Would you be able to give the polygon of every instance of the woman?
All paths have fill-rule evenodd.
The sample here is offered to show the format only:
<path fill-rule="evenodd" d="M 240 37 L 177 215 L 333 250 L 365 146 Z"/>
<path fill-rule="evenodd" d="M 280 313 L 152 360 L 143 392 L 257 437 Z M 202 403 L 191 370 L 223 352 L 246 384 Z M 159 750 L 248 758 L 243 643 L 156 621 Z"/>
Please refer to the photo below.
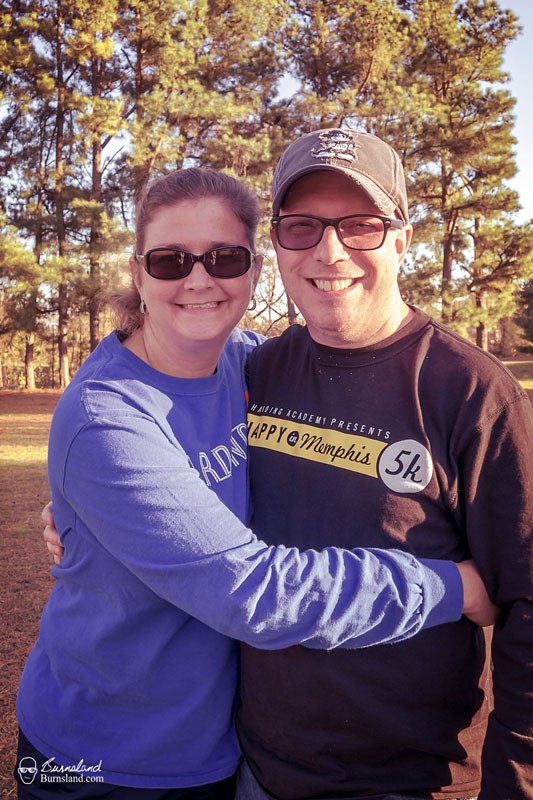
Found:
<path fill-rule="evenodd" d="M 459 618 L 462 608 L 461 580 L 456 566 L 449 562 L 417 562 L 405 553 L 327 550 L 320 553 L 265 546 L 243 524 L 247 517 L 245 394 L 243 367 L 248 351 L 260 342 L 256 335 L 232 329 L 249 305 L 262 261 L 253 251 L 258 214 L 257 201 L 239 182 L 210 170 L 178 170 L 145 189 L 137 215 L 136 256 L 130 261 L 135 290 L 123 304 L 120 331 L 106 338 L 80 369 L 58 404 L 50 434 L 49 473 L 55 521 L 66 549 L 61 568 L 54 571 L 57 581 L 43 614 L 40 633 L 23 674 L 17 705 L 21 731 L 18 759 L 34 758 L 36 763 L 81 773 L 86 782 L 20 785 L 20 797 L 114 797 L 155 799 L 231 797 L 239 755 L 232 724 L 237 682 L 237 638 L 263 648 L 283 648 L 299 642 L 312 647 L 353 646 L 400 640 L 426 626 Z M 106 783 L 87 782 L 101 776 Z"/>

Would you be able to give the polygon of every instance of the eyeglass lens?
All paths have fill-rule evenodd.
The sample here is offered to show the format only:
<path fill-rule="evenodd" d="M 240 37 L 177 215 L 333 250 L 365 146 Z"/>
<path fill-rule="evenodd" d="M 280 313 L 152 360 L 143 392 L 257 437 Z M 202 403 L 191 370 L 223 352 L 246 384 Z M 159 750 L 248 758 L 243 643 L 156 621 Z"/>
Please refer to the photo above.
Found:
<path fill-rule="evenodd" d="M 252 254 L 247 248 L 239 246 L 215 248 L 207 251 L 202 255 L 195 255 L 177 248 L 158 248 L 148 251 L 145 255 L 145 263 L 147 272 L 154 278 L 162 280 L 173 280 L 187 277 L 190 273 L 196 260 L 202 262 L 209 275 L 219 278 L 231 278 L 241 276 L 249 270 L 252 262 Z"/>
<path fill-rule="evenodd" d="M 320 241 L 327 226 L 333 225 L 340 239 L 345 245 L 354 249 L 363 250 L 378 249 L 383 243 L 390 222 L 379 217 L 367 216 L 353 216 L 332 220 L 326 220 L 303 215 L 287 215 L 277 218 L 276 230 L 279 243 L 283 248 L 298 250 L 308 249 L 317 245 Z"/>

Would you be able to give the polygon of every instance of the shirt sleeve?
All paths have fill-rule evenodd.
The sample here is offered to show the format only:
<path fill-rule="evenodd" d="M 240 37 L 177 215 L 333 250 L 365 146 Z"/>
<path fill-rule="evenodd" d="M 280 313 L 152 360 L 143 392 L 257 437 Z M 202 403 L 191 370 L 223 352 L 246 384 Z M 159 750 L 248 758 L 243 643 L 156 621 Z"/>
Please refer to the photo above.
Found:
<path fill-rule="evenodd" d="M 160 597 L 222 633 L 259 648 L 280 649 L 299 643 L 316 648 L 359 647 L 396 642 L 411 637 L 423 628 L 458 619 L 462 612 L 462 583 L 455 564 L 444 561 L 417 561 L 412 555 L 398 551 L 324 549 L 320 552 L 269 546 L 257 539 L 220 501 L 190 465 L 185 454 L 148 415 L 133 413 L 87 423 L 73 438 L 56 489 L 82 524 L 76 526 L 95 546 L 103 548 Z M 60 526 L 64 532 L 70 526 L 63 521 Z M 68 532 L 63 540 L 68 553 Z"/>
<path fill-rule="evenodd" d="M 533 800 L 533 509 L 532 505 L 533 467 L 533 413 L 528 398 L 524 396 L 508 403 L 499 414 L 495 415 L 473 436 L 464 461 L 466 526 L 471 551 L 492 599 L 503 609 L 494 627 L 492 647 L 494 709 L 489 719 L 483 755 L 481 800 Z"/>

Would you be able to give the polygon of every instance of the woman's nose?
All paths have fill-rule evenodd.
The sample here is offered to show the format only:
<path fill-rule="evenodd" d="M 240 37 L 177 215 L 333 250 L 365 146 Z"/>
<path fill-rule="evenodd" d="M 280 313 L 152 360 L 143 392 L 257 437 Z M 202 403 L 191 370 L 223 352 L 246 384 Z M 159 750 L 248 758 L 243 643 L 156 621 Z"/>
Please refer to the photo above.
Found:
<path fill-rule="evenodd" d="M 191 272 L 183 280 L 184 289 L 193 289 L 204 288 L 212 286 L 214 282 L 212 277 L 208 274 L 203 263 L 197 260 L 193 265 Z"/>

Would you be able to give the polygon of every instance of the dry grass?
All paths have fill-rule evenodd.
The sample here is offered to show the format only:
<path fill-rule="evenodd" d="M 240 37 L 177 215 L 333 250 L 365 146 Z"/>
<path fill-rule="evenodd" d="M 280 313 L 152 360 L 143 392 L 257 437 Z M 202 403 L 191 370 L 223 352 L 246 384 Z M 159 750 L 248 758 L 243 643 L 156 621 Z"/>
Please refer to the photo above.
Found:
<path fill-rule="evenodd" d="M 533 405 L 533 358 L 526 360 L 505 361 L 503 362 L 512 372 L 526 390 L 530 400 Z"/>
<path fill-rule="evenodd" d="M 42 608 L 48 596 L 52 583 L 49 573 L 50 562 L 40 535 L 42 528 L 39 512 L 49 497 L 46 468 L 47 437 L 52 413 L 59 396 L 59 392 L 37 392 L 31 393 L 0 391 L 0 518 L 4 549 L 0 567 L 0 790 L 3 800 L 16 797 L 12 772 L 15 759 L 17 727 L 15 715 L 15 698 L 21 672 L 29 650 L 35 640 Z"/>
<path fill-rule="evenodd" d="M 16 796 L 12 774 L 15 757 L 17 728 L 14 709 L 17 688 L 24 662 L 36 636 L 42 608 L 48 596 L 52 583 L 49 573 L 50 562 L 41 538 L 40 511 L 49 498 L 46 470 L 46 453 L 48 433 L 51 417 L 60 393 L 43 391 L 33 393 L 0 391 L 0 517 L 4 548 L 3 558 L 0 562 L 0 720 L 0 790 L 3 800 L 10 800 Z M 533 359 L 513 362 L 505 362 L 526 389 L 533 403 Z"/>

